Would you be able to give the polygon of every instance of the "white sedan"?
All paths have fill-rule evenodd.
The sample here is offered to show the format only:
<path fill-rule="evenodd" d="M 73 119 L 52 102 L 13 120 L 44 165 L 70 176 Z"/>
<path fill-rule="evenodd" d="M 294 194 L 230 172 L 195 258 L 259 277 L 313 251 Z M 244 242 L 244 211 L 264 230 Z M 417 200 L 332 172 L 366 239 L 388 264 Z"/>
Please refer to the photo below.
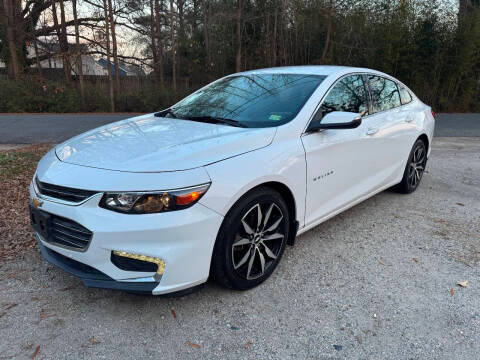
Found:
<path fill-rule="evenodd" d="M 419 186 L 429 154 L 436 116 L 406 85 L 384 73 L 362 68 L 319 66 L 303 66 L 257 70 L 230 75 L 208 85 L 160 113 L 145 115 L 100 127 L 68 140 L 48 152 L 39 163 L 30 187 L 31 220 L 41 252 L 48 261 L 81 278 L 87 286 L 156 294 L 184 293 L 212 278 L 224 286 L 242 290 L 252 288 L 267 279 L 278 265 L 287 244 L 293 245 L 296 236 L 379 192 L 392 187 L 403 193 L 411 193 Z"/>

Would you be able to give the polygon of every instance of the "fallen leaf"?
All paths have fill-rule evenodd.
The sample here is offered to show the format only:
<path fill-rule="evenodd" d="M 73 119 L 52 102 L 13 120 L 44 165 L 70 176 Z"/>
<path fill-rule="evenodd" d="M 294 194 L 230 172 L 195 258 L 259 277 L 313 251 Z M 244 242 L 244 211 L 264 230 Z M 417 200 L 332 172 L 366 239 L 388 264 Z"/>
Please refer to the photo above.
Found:
<path fill-rule="evenodd" d="M 251 341 L 247 341 L 249 342 L 245 343 L 244 347 L 246 348 L 250 348 L 253 344 L 253 342 Z"/>
<path fill-rule="evenodd" d="M 456 284 L 462 287 L 467 287 L 468 285 L 468 281 L 461 281 L 463 282 L 459 282 Z"/>
<path fill-rule="evenodd" d="M 174 319 L 175 318 L 176 320 L 177 316 L 176 313 L 172 307 L 171 312 L 171 313 Z"/>
<path fill-rule="evenodd" d="M 455 291 L 454 289 L 451 289 L 450 292 L 452 296 L 454 295 Z"/>
<path fill-rule="evenodd" d="M 10 309 L 18 305 L 19 304 L 13 303 L 9 303 L 11 304 L 6 303 L 8 304 L 1 310 L 3 311 L 0 311 L 0 318 L 4 316 L 7 312 Z"/>
<path fill-rule="evenodd" d="M 35 359 L 39 353 L 40 349 L 40 345 L 38 345 L 35 350 L 33 354 L 32 355 L 31 359 Z"/>
<path fill-rule="evenodd" d="M 193 343 L 189 341 L 187 341 L 187 345 L 196 349 L 200 349 L 201 346 L 198 344 Z"/>
<path fill-rule="evenodd" d="M 459 202 L 455 203 L 460 206 L 465 206 L 465 204 Z"/>
<path fill-rule="evenodd" d="M 418 263 L 419 259 L 418 261 L 418 258 L 413 258 L 413 261 L 417 263 Z"/>
<path fill-rule="evenodd" d="M 96 339 L 96 338 L 92 336 L 89 340 L 89 341 L 91 345 L 95 345 L 100 343 L 100 341 Z"/>
<path fill-rule="evenodd" d="M 51 314 L 47 313 L 47 312 L 43 307 L 40 311 L 40 316 L 39 314 L 40 320 L 43 320 L 47 318 L 55 316 L 53 315 L 55 314 Z"/>
<path fill-rule="evenodd" d="M 75 286 L 69 286 L 64 288 L 63 288 L 59 291 L 66 291 L 71 290 L 75 288 Z"/>
<path fill-rule="evenodd" d="M 378 261 L 379 264 L 385 266 L 387 266 L 385 264 L 380 261 Z"/>
<path fill-rule="evenodd" d="M 9 303 L 11 304 L 7 304 L 4 309 L 1 310 L 5 311 L 8 310 L 18 305 L 17 303 Z"/>

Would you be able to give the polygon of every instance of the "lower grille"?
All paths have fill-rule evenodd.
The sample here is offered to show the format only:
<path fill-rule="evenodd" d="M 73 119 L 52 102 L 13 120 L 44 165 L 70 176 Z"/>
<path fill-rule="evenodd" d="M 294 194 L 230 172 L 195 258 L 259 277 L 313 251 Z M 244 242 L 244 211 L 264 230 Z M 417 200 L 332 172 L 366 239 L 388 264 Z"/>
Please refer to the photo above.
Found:
<path fill-rule="evenodd" d="M 31 222 L 34 228 L 47 242 L 69 248 L 73 250 L 84 251 L 88 246 L 93 235 L 91 231 L 72 220 L 32 208 L 31 209 Z"/>
<path fill-rule="evenodd" d="M 77 203 L 87 199 L 97 193 L 97 191 L 84 190 L 55 185 L 42 182 L 35 178 L 35 183 L 38 190 L 41 195 L 43 195 L 58 199 Z"/>
<path fill-rule="evenodd" d="M 58 216 L 52 215 L 50 223 L 49 242 L 56 243 L 60 245 L 66 246 L 81 250 L 85 249 L 88 246 L 93 234 L 91 231 L 79 224 L 71 220 Z"/>

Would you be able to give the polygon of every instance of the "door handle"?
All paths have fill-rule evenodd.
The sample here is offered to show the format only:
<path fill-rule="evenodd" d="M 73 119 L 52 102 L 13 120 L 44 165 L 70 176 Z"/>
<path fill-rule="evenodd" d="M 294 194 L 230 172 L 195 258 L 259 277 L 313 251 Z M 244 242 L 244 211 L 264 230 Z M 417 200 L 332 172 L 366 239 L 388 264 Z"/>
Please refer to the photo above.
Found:
<path fill-rule="evenodd" d="M 369 128 L 367 131 L 367 135 L 372 135 L 376 134 L 379 130 L 378 128 Z"/>
<path fill-rule="evenodd" d="M 409 123 L 414 121 L 414 118 L 412 117 L 407 117 L 405 121 L 405 122 Z"/>

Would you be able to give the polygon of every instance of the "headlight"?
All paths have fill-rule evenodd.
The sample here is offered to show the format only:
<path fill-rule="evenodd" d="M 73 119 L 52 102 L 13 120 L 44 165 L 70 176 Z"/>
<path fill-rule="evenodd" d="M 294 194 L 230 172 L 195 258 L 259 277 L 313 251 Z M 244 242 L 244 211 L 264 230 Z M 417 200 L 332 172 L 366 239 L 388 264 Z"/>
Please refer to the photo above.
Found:
<path fill-rule="evenodd" d="M 195 204 L 206 192 L 211 184 L 203 184 L 197 186 L 175 190 L 148 192 L 109 192 L 105 193 L 100 202 L 100 206 L 106 209 L 124 213 L 135 214 L 157 213 L 180 210 L 187 208 Z"/>

